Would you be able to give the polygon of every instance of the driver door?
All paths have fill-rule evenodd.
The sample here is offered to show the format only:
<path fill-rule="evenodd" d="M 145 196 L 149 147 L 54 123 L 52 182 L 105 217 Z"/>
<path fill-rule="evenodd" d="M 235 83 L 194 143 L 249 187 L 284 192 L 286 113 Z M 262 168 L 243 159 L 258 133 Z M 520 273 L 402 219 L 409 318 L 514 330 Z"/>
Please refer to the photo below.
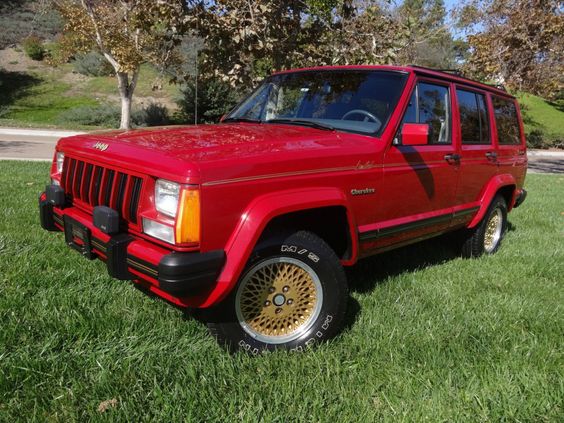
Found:
<path fill-rule="evenodd" d="M 452 86 L 448 83 L 420 78 L 415 85 L 396 136 L 384 157 L 383 167 L 382 202 L 379 206 L 377 220 L 379 228 L 377 240 L 373 246 L 379 248 L 429 236 L 445 230 L 450 226 L 452 218 L 452 209 L 455 199 L 460 162 L 453 141 L 451 100 L 452 96 Z M 428 133 L 427 142 L 420 145 L 402 145 L 401 132 L 404 123 L 428 124 Z"/>

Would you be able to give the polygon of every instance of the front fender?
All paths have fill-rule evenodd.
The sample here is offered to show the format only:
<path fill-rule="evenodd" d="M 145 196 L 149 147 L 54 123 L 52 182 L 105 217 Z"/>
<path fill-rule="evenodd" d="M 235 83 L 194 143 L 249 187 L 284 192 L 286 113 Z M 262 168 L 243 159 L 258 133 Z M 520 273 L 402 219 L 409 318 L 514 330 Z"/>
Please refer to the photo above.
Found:
<path fill-rule="evenodd" d="M 515 187 L 516 183 L 515 178 L 510 174 L 500 174 L 491 179 L 482 191 L 479 202 L 480 206 L 478 213 L 474 217 L 468 226 L 468 228 L 473 228 L 478 224 L 486 213 L 494 197 L 499 190 L 504 187 L 511 186 Z M 512 208 L 512 204 L 508 204 L 508 209 Z M 513 199 L 515 195 L 515 189 L 512 198 Z"/>
<path fill-rule="evenodd" d="M 245 266 L 258 240 L 268 223 L 275 217 L 296 211 L 333 206 L 342 206 L 346 208 L 352 245 L 351 252 L 351 263 L 356 259 L 358 248 L 358 241 L 352 215 L 347 206 L 347 199 L 344 193 L 337 188 L 321 187 L 287 190 L 271 193 L 258 197 L 251 202 L 242 214 L 238 224 L 229 239 L 225 248 L 227 259 L 222 271 L 212 292 L 200 300 L 198 307 L 203 308 L 208 307 L 222 300 L 231 290 L 235 285 Z"/>

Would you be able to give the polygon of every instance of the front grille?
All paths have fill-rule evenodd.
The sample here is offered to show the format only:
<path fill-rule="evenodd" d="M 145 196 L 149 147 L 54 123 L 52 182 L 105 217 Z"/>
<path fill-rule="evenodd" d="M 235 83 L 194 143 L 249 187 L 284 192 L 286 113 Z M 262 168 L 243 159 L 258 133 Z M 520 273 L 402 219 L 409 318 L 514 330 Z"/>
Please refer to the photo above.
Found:
<path fill-rule="evenodd" d="M 88 209 L 102 205 L 107 206 L 119 212 L 122 219 L 137 225 L 137 215 L 143 181 L 141 177 L 135 176 L 113 169 L 108 168 L 66 156 L 64 164 L 61 182 L 62 187 L 70 197 L 74 205 Z"/>

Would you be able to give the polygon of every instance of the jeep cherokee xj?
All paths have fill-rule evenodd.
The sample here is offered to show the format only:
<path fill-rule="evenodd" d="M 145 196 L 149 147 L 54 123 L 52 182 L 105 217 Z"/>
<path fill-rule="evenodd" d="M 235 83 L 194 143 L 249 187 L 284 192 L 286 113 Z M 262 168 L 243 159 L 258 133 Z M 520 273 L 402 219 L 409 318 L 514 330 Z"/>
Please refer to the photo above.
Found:
<path fill-rule="evenodd" d="M 299 350 L 337 334 L 343 325 L 348 292 L 343 266 L 353 266 L 358 259 L 451 231 L 459 232 L 462 256 L 472 257 L 496 252 L 506 231 L 508 212 L 523 201 L 527 192 L 523 189 L 527 160 L 522 121 L 516 99 L 503 90 L 450 74 L 418 67 L 356 66 L 300 69 L 273 74 L 218 124 L 93 133 L 60 139 L 55 149 L 50 183 L 40 197 L 40 218 L 43 229 L 63 232 L 66 243 L 87 258 L 104 260 L 111 277 L 132 281 L 179 307 L 204 310 L 207 324 L 220 343 L 231 350 L 241 349 L 252 353 L 279 348 Z"/>

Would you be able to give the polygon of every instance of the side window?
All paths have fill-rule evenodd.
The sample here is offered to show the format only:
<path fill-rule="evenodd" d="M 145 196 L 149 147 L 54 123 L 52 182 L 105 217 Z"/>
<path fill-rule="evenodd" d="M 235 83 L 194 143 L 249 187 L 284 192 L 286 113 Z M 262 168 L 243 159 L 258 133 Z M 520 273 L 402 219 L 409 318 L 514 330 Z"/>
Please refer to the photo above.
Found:
<path fill-rule="evenodd" d="M 450 132 L 450 100 L 448 87 L 419 81 L 411 97 L 410 102 L 403 118 L 402 123 L 424 123 L 429 125 L 429 144 L 449 144 L 451 141 Z M 400 138 L 399 134 L 393 144 L 400 144 Z"/>
<path fill-rule="evenodd" d="M 499 144 L 521 144 L 519 123 L 515 104 L 513 100 L 506 99 L 494 96 L 492 97 L 495 119 Z"/>
<path fill-rule="evenodd" d="M 489 127 L 486 104 L 484 95 L 461 89 L 456 90 L 457 95 L 460 119 L 461 129 L 462 144 L 490 144 Z"/>

